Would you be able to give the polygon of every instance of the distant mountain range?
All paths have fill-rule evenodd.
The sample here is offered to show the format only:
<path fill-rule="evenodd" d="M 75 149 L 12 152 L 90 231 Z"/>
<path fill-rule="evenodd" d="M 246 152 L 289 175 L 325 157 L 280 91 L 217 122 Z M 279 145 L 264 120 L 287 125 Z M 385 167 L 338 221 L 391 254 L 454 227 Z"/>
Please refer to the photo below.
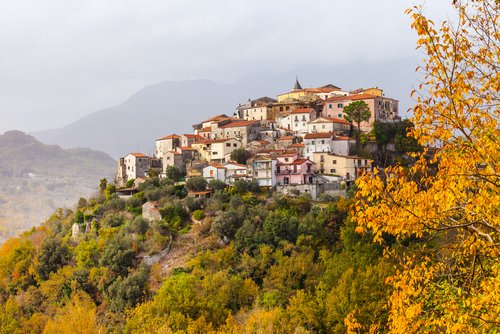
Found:
<path fill-rule="evenodd" d="M 410 105 L 409 94 L 411 82 L 415 82 L 415 65 L 407 59 L 383 64 L 361 64 L 354 66 L 325 67 L 309 66 L 281 73 L 275 72 L 256 73 L 243 78 L 232 84 L 222 84 L 207 80 L 166 81 L 145 88 L 139 91 L 122 104 L 92 113 L 62 128 L 34 133 L 35 137 L 44 143 L 60 145 L 67 148 L 74 147 L 87 147 L 103 151 L 117 158 L 135 150 L 149 155 L 154 153 L 154 140 L 171 133 L 191 133 L 193 124 L 216 114 L 232 115 L 239 103 L 264 96 L 274 97 L 278 94 L 292 89 L 296 74 L 305 73 L 298 78 L 304 87 L 319 86 L 330 83 L 346 89 L 353 89 L 361 87 L 378 86 L 384 89 L 387 95 L 400 100 L 400 110 L 404 112 Z"/>
<path fill-rule="evenodd" d="M 33 137 L 18 131 L 10 131 L 0 136 L 0 242 L 40 223 L 59 207 L 72 207 L 80 197 L 86 197 L 96 191 L 100 179 L 107 177 L 111 180 L 114 174 L 116 166 L 115 160 L 105 153 L 87 149 L 63 149 L 58 146 L 42 144 Z"/>

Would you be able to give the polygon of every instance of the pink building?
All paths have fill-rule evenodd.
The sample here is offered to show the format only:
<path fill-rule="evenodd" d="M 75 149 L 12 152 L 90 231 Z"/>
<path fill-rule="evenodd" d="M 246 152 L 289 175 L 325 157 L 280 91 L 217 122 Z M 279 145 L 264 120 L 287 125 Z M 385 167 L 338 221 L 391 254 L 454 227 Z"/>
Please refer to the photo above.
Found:
<path fill-rule="evenodd" d="M 288 154 L 281 155 L 277 157 L 276 174 L 276 185 L 301 184 L 310 184 L 314 182 L 315 164 L 311 160 L 307 159 L 299 159 L 296 153 Z"/>
<path fill-rule="evenodd" d="M 324 117 L 343 119 L 344 117 L 344 108 L 354 101 L 364 101 L 369 107 L 371 114 L 370 121 L 361 123 L 361 131 L 368 132 L 372 129 L 374 121 L 389 122 L 393 122 L 401 120 L 398 114 L 398 100 L 393 99 L 388 97 L 369 94 L 354 94 L 356 95 L 340 96 L 333 97 L 326 99 L 322 113 Z"/>

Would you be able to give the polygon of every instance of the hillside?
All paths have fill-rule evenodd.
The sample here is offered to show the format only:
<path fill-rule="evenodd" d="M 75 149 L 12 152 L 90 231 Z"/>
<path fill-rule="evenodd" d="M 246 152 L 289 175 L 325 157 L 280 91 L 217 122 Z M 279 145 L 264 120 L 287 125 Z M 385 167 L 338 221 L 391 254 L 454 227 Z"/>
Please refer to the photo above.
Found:
<path fill-rule="evenodd" d="M 101 177 L 112 177 L 116 164 L 114 160 L 104 153 L 88 149 L 72 149 L 64 150 L 57 146 L 44 145 L 31 136 L 18 131 L 10 131 L 0 136 L 0 243 L 7 238 L 38 224 L 45 219 L 58 207 L 73 206 L 77 198 L 88 196 L 93 192 Z"/>
<path fill-rule="evenodd" d="M 8 242 L 0 249 L 0 331 L 12 333 L 73 333 L 76 327 L 83 333 L 261 333 L 260 328 L 274 328 L 273 333 L 317 333 L 345 332 L 344 318 L 353 310 L 360 309 L 362 315 L 357 319 L 364 327 L 376 322 L 382 325 L 388 320 L 383 301 L 388 291 L 383 280 L 393 270 L 382 256 L 381 247 L 354 233 L 354 225 L 346 219 L 351 201 L 339 198 L 316 204 L 304 197 L 290 198 L 262 192 L 245 181 L 239 181 L 236 185 L 219 191 L 209 200 L 196 200 L 187 196 L 183 186 L 177 186 L 169 179 L 150 179 L 139 186 L 140 192 L 129 199 L 117 198 L 112 185 L 85 201 L 80 201 L 76 212 L 58 211 L 42 226 Z M 147 201 L 157 201 L 161 219 L 150 221 L 142 217 L 142 204 Z M 74 234 L 74 226 L 80 226 L 79 234 Z"/>

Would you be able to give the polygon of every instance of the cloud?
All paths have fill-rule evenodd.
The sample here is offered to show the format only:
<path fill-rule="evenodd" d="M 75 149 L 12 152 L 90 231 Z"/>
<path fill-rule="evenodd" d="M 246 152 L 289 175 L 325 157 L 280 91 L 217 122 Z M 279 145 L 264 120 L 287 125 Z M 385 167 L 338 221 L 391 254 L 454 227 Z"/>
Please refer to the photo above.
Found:
<path fill-rule="evenodd" d="M 224 81 L 232 81 L 256 71 L 287 70 L 304 64 L 356 66 L 359 62 L 375 64 L 389 60 L 411 59 L 419 55 L 414 51 L 415 35 L 409 28 L 410 20 L 402 12 L 412 4 L 391 0 L 369 1 L 313 0 L 240 1 L 218 0 L 155 0 L 133 1 L 85 0 L 4 1 L 0 5 L 0 131 L 16 128 L 29 131 L 61 126 L 85 114 L 120 102 L 145 85 L 167 79 L 209 78 Z M 447 0 L 436 0 L 426 6 L 431 15 L 443 18 L 448 10 Z"/>

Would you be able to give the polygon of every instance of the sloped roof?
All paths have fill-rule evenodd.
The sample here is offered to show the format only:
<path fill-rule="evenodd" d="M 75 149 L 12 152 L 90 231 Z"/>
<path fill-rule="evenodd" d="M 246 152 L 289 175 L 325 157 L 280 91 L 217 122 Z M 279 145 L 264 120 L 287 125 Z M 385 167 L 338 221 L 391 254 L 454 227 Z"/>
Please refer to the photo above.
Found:
<path fill-rule="evenodd" d="M 307 159 L 297 159 L 295 160 L 289 164 L 292 165 L 299 165 L 303 164 L 303 163 L 308 161 L 314 164 L 311 160 Z"/>
<path fill-rule="evenodd" d="M 297 76 L 294 86 L 294 88 L 292 89 L 297 90 L 301 90 L 302 88 L 302 87 L 299 82 L 298 79 L 298 78 Z"/>
<path fill-rule="evenodd" d="M 163 140 L 174 139 L 179 139 L 180 137 L 180 136 L 175 134 L 171 134 L 171 135 L 166 136 L 156 140 L 157 141 Z"/>
<path fill-rule="evenodd" d="M 225 138 L 215 139 L 211 142 L 216 143 L 221 143 L 231 140 L 237 140 L 237 139 L 230 137 L 232 138 Z"/>
<path fill-rule="evenodd" d="M 292 140 L 295 138 L 292 136 L 283 136 L 277 139 L 280 141 L 285 141 Z"/>
<path fill-rule="evenodd" d="M 214 116 L 206 120 L 201 122 L 202 123 L 210 122 L 225 118 L 230 118 L 226 115 L 224 114 L 221 114 Z"/>
<path fill-rule="evenodd" d="M 202 136 L 195 134 L 183 134 L 183 136 L 185 136 L 187 138 L 195 139 L 199 138 L 203 138 Z"/>
<path fill-rule="evenodd" d="M 291 114 L 295 114 L 308 113 L 312 112 L 315 110 L 312 108 L 296 108 L 298 109 L 294 109 L 291 113 Z"/>
<path fill-rule="evenodd" d="M 219 126 L 219 128 L 225 128 L 240 127 L 244 127 L 249 126 L 260 122 L 258 120 L 252 121 L 243 120 L 239 120 L 237 121 L 232 121 L 226 124 Z"/>
<path fill-rule="evenodd" d="M 135 157 L 147 157 L 147 156 L 141 153 L 137 153 L 133 152 L 135 153 L 130 153 L 127 155 L 131 155 Z"/>
<path fill-rule="evenodd" d="M 333 134 L 331 133 L 325 132 L 327 133 L 307 133 L 304 137 L 304 139 L 310 139 L 327 138 L 332 138 L 333 136 Z"/>
<path fill-rule="evenodd" d="M 344 136 L 336 136 L 335 135 L 334 140 L 355 140 L 355 139 L 350 137 Z"/>
<path fill-rule="evenodd" d="M 354 94 L 356 95 L 341 96 L 337 96 L 326 99 L 326 101 L 352 101 L 356 100 L 373 99 L 379 97 L 379 96 L 371 94 Z"/>

